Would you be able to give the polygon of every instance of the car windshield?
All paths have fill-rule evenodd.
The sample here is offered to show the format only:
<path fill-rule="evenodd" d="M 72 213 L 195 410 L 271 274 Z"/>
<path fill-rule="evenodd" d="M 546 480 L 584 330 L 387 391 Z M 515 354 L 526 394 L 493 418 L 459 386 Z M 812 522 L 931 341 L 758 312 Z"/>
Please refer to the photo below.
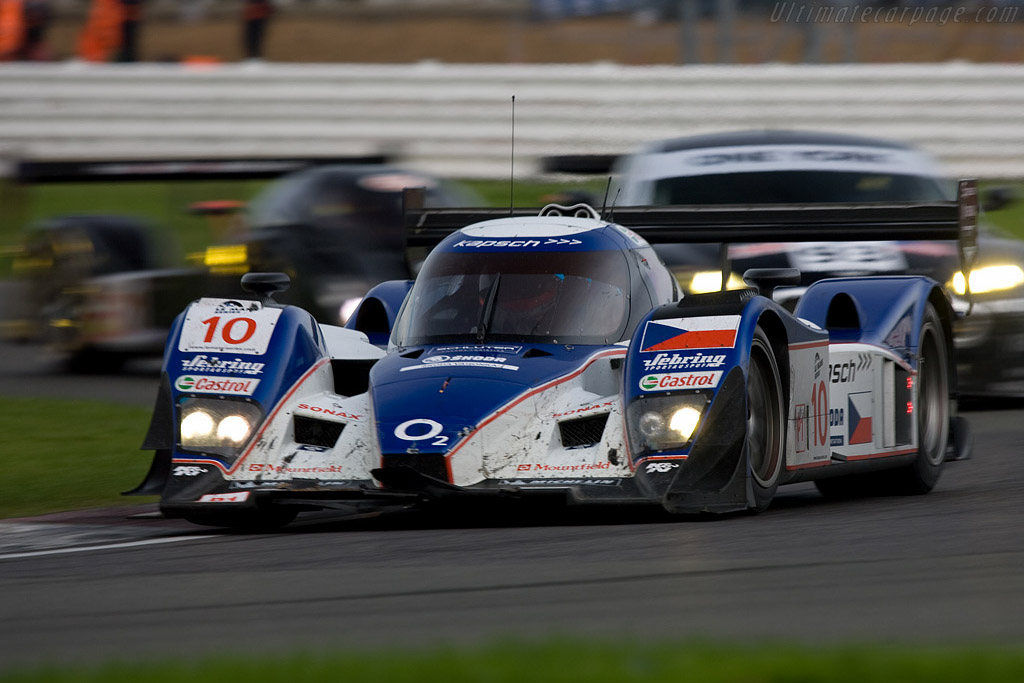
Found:
<path fill-rule="evenodd" d="M 911 175 L 821 171 L 817 170 L 777 171 L 688 176 L 661 179 L 655 182 L 653 203 L 657 205 L 815 203 L 932 201 L 950 198 L 949 190 L 936 178 Z"/>
<path fill-rule="evenodd" d="M 618 251 L 560 252 L 436 252 L 427 261 L 396 324 L 393 342 L 400 347 L 449 342 L 521 341 L 530 343 L 601 344 L 619 341 L 625 332 L 629 317 L 629 274 L 624 254 Z"/>

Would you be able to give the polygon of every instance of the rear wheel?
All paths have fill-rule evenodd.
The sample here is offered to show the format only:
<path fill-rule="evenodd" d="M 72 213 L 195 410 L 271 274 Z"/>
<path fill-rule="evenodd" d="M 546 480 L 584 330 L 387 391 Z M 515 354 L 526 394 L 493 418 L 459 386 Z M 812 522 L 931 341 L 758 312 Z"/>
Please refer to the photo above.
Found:
<path fill-rule="evenodd" d="M 769 506 L 777 490 L 784 457 L 784 429 L 785 425 L 784 400 L 778 364 L 766 335 L 761 328 L 757 326 L 752 343 L 747 381 L 747 414 L 746 441 L 749 471 L 756 510 L 761 511 Z"/>
<path fill-rule="evenodd" d="M 939 316 L 932 305 L 928 304 L 923 318 L 918 347 L 917 401 L 914 407 L 917 416 L 918 430 L 918 452 L 914 461 L 908 466 L 881 474 L 896 491 L 903 494 L 927 494 L 938 481 L 944 460 L 949 438 L 950 408 L 949 393 L 949 363 L 946 339 Z"/>

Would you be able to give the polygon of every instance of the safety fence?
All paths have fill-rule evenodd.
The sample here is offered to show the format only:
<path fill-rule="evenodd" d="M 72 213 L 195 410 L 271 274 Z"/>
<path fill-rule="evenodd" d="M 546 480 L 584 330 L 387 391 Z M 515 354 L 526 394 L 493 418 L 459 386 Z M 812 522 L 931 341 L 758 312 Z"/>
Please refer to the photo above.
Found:
<path fill-rule="evenodd" d="M 16 159 L 91 159 L 322 156 L 389 154 L 413 168 L 456 177 L 505 177 L 515 159 L 515 175 L 538 175 L 542 156 L 564 154 L 620 154 L 645 141 L 692 134 L 754 128 L 820 130 L 891 138 L 915 144 L 938 157 L 955 176 L 1024 177 L 1024 66 L 957 63 L 908 65 L 623 66 L 607 63 L 580 65 L 454 65 L 426 62 L 406 65 L 304 64 L 247 63 L 194 67 L 172 64 L 97 64 L 69 63 L 0 65 L 0 154 L 6 174 Z"/>

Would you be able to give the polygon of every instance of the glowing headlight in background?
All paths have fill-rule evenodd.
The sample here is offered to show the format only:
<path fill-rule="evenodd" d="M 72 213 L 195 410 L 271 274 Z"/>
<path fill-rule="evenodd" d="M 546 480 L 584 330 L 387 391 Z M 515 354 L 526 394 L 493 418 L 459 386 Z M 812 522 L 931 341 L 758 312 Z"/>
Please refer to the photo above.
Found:
<path fill-rule="evenodd" d="M 721 290 L 722 276 L 721 271 L 701 271 L 693 274 L 690 284 L 689 291 L 696 294 L 713 292 Z M 746 287 L 745 283 L 735 273 L 730 273 L 726 286 L 729 290 L 740 289 Z"/>
<path fill-rule="evenodd" d="M 344 300 L 339 308 L 339 313 L 340 325 L 345 325 L 359 306 L 362 301 L 363 297 L 352 297 Z"/>
<path fill-rule="evenodd" d="M 979 294 L 996 291 L 1011 289 L 1024 284 L 1024 271 L 1018 265 L 997 265 L 973 269 L 970 274 L 970 292 Z M 966 292 L 966 282 L 962 272 L 957 272 L 952 279 L 951 288 L 957 294 L 963 296 Z"/>

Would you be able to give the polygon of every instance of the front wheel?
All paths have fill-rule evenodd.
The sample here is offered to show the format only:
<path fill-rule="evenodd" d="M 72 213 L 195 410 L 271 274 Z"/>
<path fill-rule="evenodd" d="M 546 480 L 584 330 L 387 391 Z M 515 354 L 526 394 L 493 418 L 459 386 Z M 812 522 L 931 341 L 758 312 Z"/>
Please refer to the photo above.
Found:
<path fill-rule="evenodd" d="M 784 459 L 785 420 L 783 391 L 778 364 L 767 337 L 759 325 L 755 330 L 751 349 L 747 380 L 747 412 L 746 441 L 747 459 L 754 500 L 754 510 L 763 511 L 769 506 L 777 490 Z"/>

